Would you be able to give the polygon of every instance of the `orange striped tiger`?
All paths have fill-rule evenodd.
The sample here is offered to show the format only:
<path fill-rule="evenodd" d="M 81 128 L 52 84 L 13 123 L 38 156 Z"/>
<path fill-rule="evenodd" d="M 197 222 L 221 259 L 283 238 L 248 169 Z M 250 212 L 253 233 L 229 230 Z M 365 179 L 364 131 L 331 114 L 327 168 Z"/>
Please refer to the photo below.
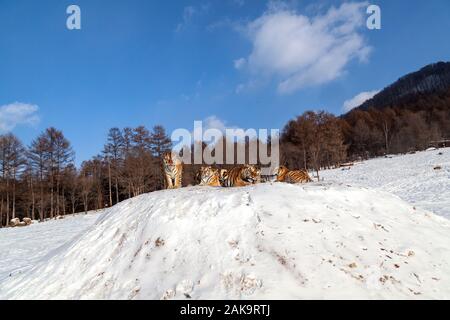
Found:
<path fill-rule="evenodd" d="M 170 152 L 166 152 L 163 156 L 162 162 L 165 179 L 165 185 L 166 189 L 172 189 L 181 188 L 182 186 L 183 164 L 181 160 L 175 155 Z"/>
<path fill-rule="evenodd" d="M 284 182 L 293 184 L 296 183 L 305 183 L 312 182 L 312 180 L 308 174 L 306 170 L 296 170 L 290 171 L 287 167 L 283 166 L 280 166 L 278 170 L 277 179 L 278 182 Z"/>
<path fill-rule="evenodd" d="M 223 169 L 220 173 L 220 177 L 221 183 L 223 187 L 241 187 L 250 185 L 258 183 L 261 181 L 261 170 L 255 166 L 251 165 L 245 165 L 243 166 L 236 167 L 230 170 Z"/>
<path fill-rule="evenodd" d="M 199 185 L 202 186 L 220 187 L 221 186 L 219 169 L 215 169 L 209 166 L 207 167 L 201 167 L 197 175 L 199 181 L 200 181 Z"/>

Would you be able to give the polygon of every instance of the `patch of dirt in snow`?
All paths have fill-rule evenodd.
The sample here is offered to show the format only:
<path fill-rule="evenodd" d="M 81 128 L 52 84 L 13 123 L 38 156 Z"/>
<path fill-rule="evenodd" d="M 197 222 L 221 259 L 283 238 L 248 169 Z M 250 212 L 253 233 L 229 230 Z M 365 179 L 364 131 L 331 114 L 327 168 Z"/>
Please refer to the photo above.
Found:
<path fill-rule="evenodd" d="M 51 255 L 26 273 L 16 274 L 0 282 L 0 298 L 13 299 L 281 299 L 373 299 L 450 298 L 450 221 L 414 208 L 396 196 L 384 192 L 333 184 L 290 185 L 278 183 L 268 183 L 244 188 L 228 189 L 195 187 L 157 192 L 126 201 L 110 209 L 78 239 Z"/>

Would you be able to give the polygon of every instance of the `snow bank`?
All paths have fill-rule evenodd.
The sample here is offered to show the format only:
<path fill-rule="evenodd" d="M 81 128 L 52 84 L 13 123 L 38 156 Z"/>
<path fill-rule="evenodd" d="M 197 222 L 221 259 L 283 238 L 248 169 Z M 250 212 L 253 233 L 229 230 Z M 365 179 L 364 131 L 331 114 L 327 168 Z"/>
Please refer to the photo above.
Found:
<path fill-rule="evenodd" d="M 0 284 L 0 298 L 15 299 L 254 299 L 293 299 L 426 298 L 435 299 L 450 298 L 450 225 L 448 220 L 414 208 L 395 196 L 379 191 L 372 191 L 359 187 L 331 184 L 299 186 L 276 183 L 237 189 L 193 188 L 157 192 L 131 199 L 110 209 L 81 237 L 69 243 L 28 272 L 14 274 Z"/>
<path fill-rule="evenodd" d="M 327 181 L 331 181 L 377 189 L 393 193 L 399 196 L 405 201 L 423 209 L 428 210 L 450 219 L 450 148 L 443 148 L 443 149 L 420 152 L 414 154 L 391 156 L 387 158 L 379 158 L 366 161 L 357 164 L 350 168 L 321 171 L 321 176 Z M 436 167 L 442 167 L 438 170 L 435 170 Z"/>
<path fill-rule="evenodd" d="M 98 217 L 101 215 L 102 211 L 92 211 L 87 214 L 69 215 L 63 220 L 51 220 L 41 223 L 34 221 L 33 224 L 26 228 L 10 228 L 0 229 L 0 292 L 2 287 L 1 282 L 12 273 L 17 272 L 25 272 L 34 266 L 42 260 L 45 260 L 47 255 L 52 255 L 54 251 L 69 241 L 73 238 L 78 236 L 94 224 Z"/>

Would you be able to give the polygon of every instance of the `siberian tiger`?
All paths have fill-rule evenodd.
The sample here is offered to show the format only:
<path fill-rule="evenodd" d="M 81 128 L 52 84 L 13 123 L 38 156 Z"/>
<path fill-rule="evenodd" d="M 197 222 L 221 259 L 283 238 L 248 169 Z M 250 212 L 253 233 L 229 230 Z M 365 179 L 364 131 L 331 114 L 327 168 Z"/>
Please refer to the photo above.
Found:
<path fill-rule="evenodd" d="M 287 167 L 283 166 L 280 166 L 278 170 L 277 179 L 278 182 L 295 183 L 305 183 L 312 182 L 312 180 L 308 174 L 307 171 L 303 170 L 296 170 L 290 171 Z"/>
<path fill-rule="evenodd" d="M 162 162 L 165 180 L 165 185 L 166 189 L 172 189 L 181 188 L 182 186 L 183 164 L 181 160 L 174 154 L 170 152 L 166 152 L 163 156 Z"/>
<path fill-rule="evenodd" d="M 277 175 L 262 175 L 261 178 L 261 182 L 264 183 L 271 183 L 276 181 L 277 179 Z"/>
<path fill-rule="evenodd" d="M 220 177 L 221 183 L 223 187 L 240 187 L 247 186 L 253 184 L 259 183 L 261 180 L 261 170 L 255 166 L 251 165 L 246 165 L 242 166 L 236 167 L 230 170 L 223 169 L 220 173 Z"/>
<path fill-rule="evenodd" d="M 209 166 L 207 167 L 201 167 L 197 175 L 199 182 L 200 180 L 199 185 L 202 186 L 220 187 L 221 186 L 219 169 L 215 169 Z"/>

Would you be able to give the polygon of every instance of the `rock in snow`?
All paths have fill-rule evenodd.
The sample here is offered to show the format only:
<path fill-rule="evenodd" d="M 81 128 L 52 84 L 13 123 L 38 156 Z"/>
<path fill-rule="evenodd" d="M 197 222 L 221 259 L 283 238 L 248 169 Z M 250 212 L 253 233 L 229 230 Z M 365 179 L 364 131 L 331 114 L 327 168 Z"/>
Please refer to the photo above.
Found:
<path fill-rule="evenodd" d="M 0 282 L 0 298 L 15 299 L 331 299 L 337 298 L 346 299 L 412 299 L 450 299 L 450 221 L 413 207 L 397 197 L 388 193 L 334 183 L 328 184 L 292 185 L 273 183 L 233 189 L 207 188 L 195 187 L 151 193 L 121 203 L 107 210 L 94 225 L 77 238 L 50 254 L 29 271 L 15 273 Z"/>

